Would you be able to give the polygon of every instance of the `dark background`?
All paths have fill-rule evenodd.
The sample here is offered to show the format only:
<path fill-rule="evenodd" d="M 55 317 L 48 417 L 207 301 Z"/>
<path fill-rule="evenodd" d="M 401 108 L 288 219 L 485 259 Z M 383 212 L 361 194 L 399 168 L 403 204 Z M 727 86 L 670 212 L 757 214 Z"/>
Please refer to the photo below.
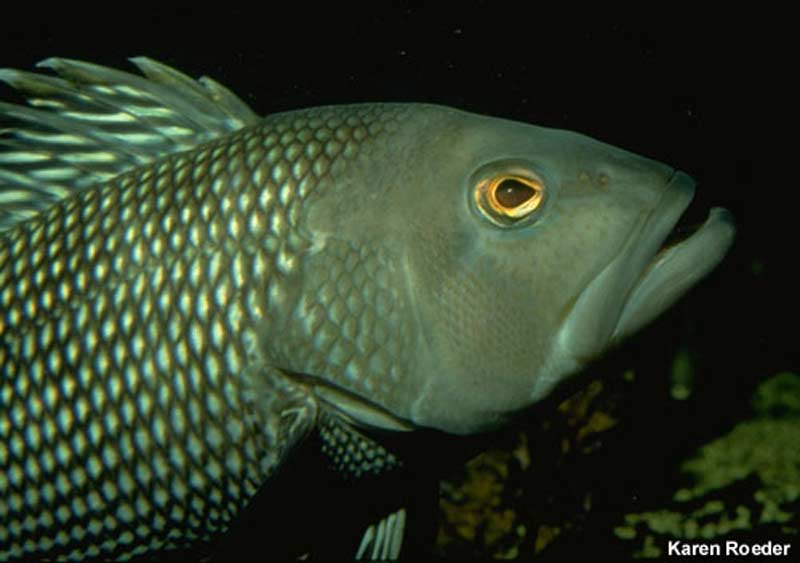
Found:
<path fill-rule="evenodd" d="M 671 410 L 641 412 L 641 433 L 628 436 L 630 449 L 677 434 L 687 451 L 732 426 L 748 408 L 752 390 L 759 380 L 780 370 L 797 370 L 797 285 L 798 237 L 796 197 L 798 160 L 794 89 L 789 82 L 798 69 L 782 14 L 718 14 L 706 16 L 664 8 L 624 18 L 577 9 L 558 15 L 540 12 L 538 3 L 469 2 L 428 7 L 410 3 L 388 2 L 321 10 L 311 3 L 255 10 L 229 8 L 222 4 L 192 10 L 171 8 L 147 12 L 145 5 L 117 3 L 87 13 L 46 9 L 5 18 L 0 44 L 0 65 L 27 69 L 48 56 L 72 57 L 128 69 L 127 56 L 147 55 L 193 76 L 208 75 L 229 87 L 261 114 L 321 104 L 367 101 L 433 102 L 537 124 L 576 130 L 688 171 L 698 182 L 698 191 L 688 219 L 701 222 L 712 204 L 730 208 L 738 224 L 738 237 L 730 257 L 670 313 L 621 351 L 622 357 L 641 371 L 663 373 L 654 363 L 666 361 L 679 341 L 688 341 L 702 368 L 694 406 L 676 421 Z M 3 99 L 14 98 L 8 88 L 0 87 Z"/>

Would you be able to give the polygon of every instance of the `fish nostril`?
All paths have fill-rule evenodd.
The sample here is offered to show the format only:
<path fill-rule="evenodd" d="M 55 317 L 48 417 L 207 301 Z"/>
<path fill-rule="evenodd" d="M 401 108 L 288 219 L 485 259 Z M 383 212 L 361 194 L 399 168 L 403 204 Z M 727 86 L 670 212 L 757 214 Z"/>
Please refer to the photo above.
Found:
<path fill-rule="evenodd" d="M 583 184 L 598 188 L 606 188 L 610 182 L 610 175 L 605 172 L 598 172 L 594 173 L 586 170 L 581 170 L 578 174 L 578 181 Z"/>

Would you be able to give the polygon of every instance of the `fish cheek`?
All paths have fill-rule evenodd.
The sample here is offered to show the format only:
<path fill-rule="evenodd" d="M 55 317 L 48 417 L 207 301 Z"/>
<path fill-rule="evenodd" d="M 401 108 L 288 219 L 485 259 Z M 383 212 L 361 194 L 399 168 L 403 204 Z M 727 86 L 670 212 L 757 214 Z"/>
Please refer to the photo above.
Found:
<path fill-rule="evenodd" d="M 471 256 L 469 252 L 460 257 L 448 256 L 443 252 L 443 242 L 431 245 L 429 241 L 416 250 L 412 268 L 420 328 L 424 335 L 430 379 L 416 405 L 415 422 L 447 431 L 461 433 L 478 431 L 495 426 L 508 414 L 528 406 L 537 368 L 545 358 L 548 331 L 537 323 L 537 306 L 532 294 L 532 287 L 501 262 L 486 256 Z"/>

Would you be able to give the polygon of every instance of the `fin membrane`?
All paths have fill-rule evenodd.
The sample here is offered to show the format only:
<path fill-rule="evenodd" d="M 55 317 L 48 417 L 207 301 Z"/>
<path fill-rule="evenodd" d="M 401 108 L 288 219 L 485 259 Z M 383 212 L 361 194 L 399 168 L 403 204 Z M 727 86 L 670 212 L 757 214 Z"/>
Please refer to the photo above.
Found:
<path fill-rule="evenodd" d="M 355 557 L 356 560 L 385 561 L 395 561 L 399 559 L 405 531 L 406 512 L 403 507 L 379 520 L 377 524 L 369 525 L 363 535 Z"/>
<path fill-rule="evenodd" d="M 9 69 L 0 69 L 0 78 L 25 96 L 30 107 L 0 102 L 0 231 L 32 216 L 58 199 L 169 154 L 184 151 L 259 121 L 259 117 L 242 101 L 220 84 L 206 77 L 194 80 L 174 69 L 144 57 L 130 59 L 143 72 L 141 76 L 79 61 L 56 58 L 46 59 L 38 65 L 54 71 L 55 76 Z"/>

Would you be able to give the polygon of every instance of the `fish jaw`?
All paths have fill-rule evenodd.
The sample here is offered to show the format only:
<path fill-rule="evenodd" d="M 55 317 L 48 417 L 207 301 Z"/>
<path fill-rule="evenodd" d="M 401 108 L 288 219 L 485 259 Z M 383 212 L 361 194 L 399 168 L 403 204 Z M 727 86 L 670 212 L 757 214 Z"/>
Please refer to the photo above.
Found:
<path fill-rule="evenodd" d="M 615 258 L 585 287 L 571 307 L 557 336 L 557 349 L 562 358 L 568 357 L 581 366 L 597 357 L 609 347 L 619 343 L 655 319 L 705 276 L 711 272 L 727 253 L 733 241 L 735 229 L 732 217 L 726 209 L 713 208 L 704 224 L 692 235 L 678 244 L 662 248 L 664 242 L 694 197 L 694 181 L 684 173 L 676 171 L 667 183 L 659 199 L 650 212 L 642 215 Z"/>

